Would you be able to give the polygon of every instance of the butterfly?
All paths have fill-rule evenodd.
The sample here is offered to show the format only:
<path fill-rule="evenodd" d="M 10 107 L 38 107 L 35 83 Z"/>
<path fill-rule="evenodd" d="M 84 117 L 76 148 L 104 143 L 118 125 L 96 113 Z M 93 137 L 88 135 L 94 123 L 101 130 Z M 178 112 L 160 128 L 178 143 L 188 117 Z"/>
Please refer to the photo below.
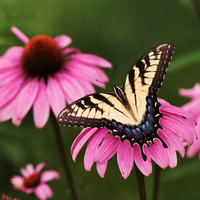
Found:
<path fill-rule="evenodd" d="M 155 138 L 160 140 L 165 148 L 167 148 L 167 146 L 163 140 L 158 136 L 158 130 L 163 128 L 158 121 L 163 117 L 159 110 L 161 105 L 159 102 L 156 94 L 162 84 L 165 75 L 173 54 L 175 46 L 170 43 L 163 43 L 153 48 L 145 54 L 138 60 L 135 63 L 130 69 L 123 79 L 121 87 L 115 86 L 117 85 L 112 86 L 114 92 L 103 92 L 91 94 L 77 100 L 69 105 L 61 111 L 58 117 L 58 125 L 97 128 L 101 128 L 105 127 L 115 136 L 119 137 L 123 143 L 127 139 L 133 147 L 136 142 L 140 146 L 144 160 L 146 160 L 146 156 L 143 151 L 143 147 L 144 143 L 148 146 L 149 141 L 153 143 Z"/>

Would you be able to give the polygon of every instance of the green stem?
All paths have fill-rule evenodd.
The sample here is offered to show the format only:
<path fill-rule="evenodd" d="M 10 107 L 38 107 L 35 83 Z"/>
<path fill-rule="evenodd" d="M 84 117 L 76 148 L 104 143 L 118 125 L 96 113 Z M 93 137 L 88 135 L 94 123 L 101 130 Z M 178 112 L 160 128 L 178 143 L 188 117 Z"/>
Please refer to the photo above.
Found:
<path fill-rule="evenodd" d="M 199 18 L 200 18 L 200 4 L 199 0 L 191 0 L 192 6 L 193 4 L 194 9 L 196 12 Z"/>
<path fill-rule="evenodd" d="M 157 200 L 158 198 L 159 187 L 160 177 L 160 173 L 161 171 L 159 166 L 157 165 L 155 165 L 154 174 L 154 178 L 153 191 L 153 195 L 152 200 Z"/>
<path fill-rule="evenodd" d="M 137 167 L 138 166 L 133 166 L 135 167 L 137 180 L 139 192 L 140 198 L 140 200 L 146 200 L 146 194 L 145 187 L 144 176 Z"/>
<path fill-rule="evenodd" d="M 70 191 L 72 200 L 76 200 L 78 199 L 76 191 L 74 185 L 72 176 L 70 170 L 65 151 L 64 144 L 63 144 L 61 132 L 56 120 L 56 119 L 52 112 L 51 112 L 50 116 L 53 128 L 54 135 L 56 142 L 61 159 L 62 164 L 65 172 L 66 179 L 67 179 Z"/>

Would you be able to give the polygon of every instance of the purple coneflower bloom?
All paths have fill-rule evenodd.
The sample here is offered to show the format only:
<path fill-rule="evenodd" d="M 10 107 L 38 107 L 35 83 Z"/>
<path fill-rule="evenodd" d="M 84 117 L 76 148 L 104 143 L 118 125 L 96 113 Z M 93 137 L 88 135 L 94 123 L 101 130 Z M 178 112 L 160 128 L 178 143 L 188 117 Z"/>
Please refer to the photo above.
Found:
<path fill-rule="evenodd" d="M 12 27 L 12 31 L 21 41 L 25 43 L 25 47 L 16 46 L 9 48 L 4 55 L 0 57 L 0 122 L 12 119 L 13 124 L 19 126 L 33 104 L 33 115 L 35 124 L 37 128 L 42 128 L 47 122 L 51 108 L 55 116 L 66 106 L 66 101 L 70 103 L 81 97 L 94 92 L 93 84 L 103 88 L 105 87 L 104 82 L 108 82 L 108 78 L 104 72 L 98 67 L 110 68 L 112 67 L 111 63 L 100 57 L 90 54 L 81 53 L 80 50 L 73 48 L 65 48 L 73 41 L 70 37 L 63 35 L 58 36 L 54 39 L 46 35 L 37 35 L 29 40 L 20 30 L 15 27 Z M 96 82 L 97 78 L 101 82 Z"/>
<path fill-rule="evenodd" d="M 187 151 L 186 156 L 190 158 L 195 156 L 198 152 L 199 154 L 199 159 L 200 157 L 200 107 L 199 109 L 200 101 L 200 84 L 198 83 L 191 89 L 180 89 L 179 91 L 180 95 L 193 99 L 188 103 L 182 106 L 183 109 L 189 112 L 193 115 L 196 120 L 197 124 L 195 128 L 197 133 L 198 137 L 191 146 L 188 147 Z"/>
<path fill-rule="evenodd" d="M 14 176 L 11 178 L 11 182 L 13 185 L 14 189 L 20 190 L 25 193 L 27 194 L 34 193 L 38 198 L 42 200 L 46 200 L 47 198 L 51 198 L 53 197 L 53 193 L 51 189 L 46 183 L 47 182 L 51 180 L 58 179 L 60 178 L 60 174 L 57 172 L 53 170 L 49 170 L 42 173 L 41 172 L 42 168 L 45 166 L 44 163 L 41 163 L 37 165 L 35 169 L 34 168 L 32 164 L 27 164 L 26 168 L 21 168 L 21 172 L 23 176 L 24 177 L 18 176 Z"/>
<path fill-rule="evenodd" d="M 84 128 L 75 140 L 72 145 L 71 150 L 73 160 L 75 161 L 78 154 L 84 144 L 88 141 L 86 150 L 84 158 L 84 165 L 86 170 L 90 171 L 92 166 L 95 161 L 96 163 L 96 167 L 99 174 L 102 178 L 105 176 L 105 172 L 107 167 L 108 160 L 112 157 L 117 153 L 117 159 L 118 165 L 122 175 L 125 179 L 129 176 L 134 164 L 134 162 L 142 173 L 147 176 L 152 173 L 152 166 L 151 159 L 158 165 L 163 169 L 168 166 L 172 168 L 176 167 L 177 163 L 177 159 L 176 150 L 180 153 L 181 157 L 184 157 L 185 153 L 184 145 L 182 141 L 183 139 L 192 145 L 194 139 L 195 131 L 194 127 L 195 121 L 193 117 L 187 112 L 180 108 L 171 105 L 162 99 L 158 99 L 161 104 L 160 111 L 163 116 L 160 120 L 161 127 L 163 128 L 158 130 L 158 135 L 160 139 L 155 138 L 154 143 L 148 143 L 148 146 L 143 144 L 143 150 L 146 156 L 146 160 L 143 158 L 140 146 L 136 143 L 132 148 L 131 145 L 128 141 L 122 142 L 119 137 L 115 137 L 111 134 L 110 134 L 106 128 L 98 129 Z M 168 146 L 164 148 L 162 141 Z"/>

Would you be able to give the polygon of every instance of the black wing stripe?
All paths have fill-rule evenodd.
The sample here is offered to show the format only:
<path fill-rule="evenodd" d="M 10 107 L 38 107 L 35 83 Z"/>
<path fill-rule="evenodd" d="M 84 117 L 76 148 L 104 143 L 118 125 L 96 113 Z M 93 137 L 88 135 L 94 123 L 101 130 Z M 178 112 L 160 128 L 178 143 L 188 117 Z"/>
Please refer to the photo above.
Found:
<path fill-rule="evenodd" d="M 135 72 L 132 68 L 129 73 L 129 84 L 130 82 L 132 92 L 135 93 L 135 82 L 133 81 L 135 77 Z"/>

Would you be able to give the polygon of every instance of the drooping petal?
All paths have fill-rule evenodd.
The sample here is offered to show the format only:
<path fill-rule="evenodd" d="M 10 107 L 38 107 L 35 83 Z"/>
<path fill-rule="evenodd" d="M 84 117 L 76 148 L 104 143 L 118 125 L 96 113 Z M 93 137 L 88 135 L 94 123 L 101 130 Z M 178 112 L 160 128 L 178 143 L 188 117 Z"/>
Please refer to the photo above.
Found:
<path fill-rule="evenodd" d="M 150 156 L 146 145 L 143 145 L 143 150 L 144 150 L 146 157 L 147 155 L 147 159 L 145 162 L 142 156 L 141 150 L 138 144 L 135 144 L 134 147 L 134 157 L 135 163 L 140 171 L 146 176 L 149 176 L 152 172 L 152 165 Z"/>
<path fill-rule="evenodd" d="M 92 65 L 106 68 L 111 68 L 112 66 L 112 64 L 106 60 L 98 56 L 90 54 L 81 53 L 79 54 L 74 54 L 68 57 L 69 59 L 76 60 Z"/>
<path fill-rule="evenodd" d="M 76 80 L 73 76 L 71 76 L 67 73 L 61 73 L 63 74 L 58 74 L 58 78 L 61 88 L 62 88 L 68 103 L 71 103 L 76 100 L 86 95 L 84 90 L 82 86 L 79 82 L 80 81 Z"/>
<path fill-rule="evenodd" d="M 191 130 L 189 126 L 185 126 L 185 124 L 184 123 L 180 123 L 177 119 L 176 121 L 174 119 L 167 116 L 165 116 L 162 120 L 166 127 L 170 130 L 175 134 L 179 135 L 181 137 L 189 143 L 192 144 L 192 143 L 194 139 L 193 135 L 195 132 L 196 131 L 191 132 Z M 175 127 L 174 122 L 177 122 L 175 123 L 176 125 Z"/>
<path fill-rule="evenodd" d="M 0 122 L 6 121 L 12 118 L 15 104 L 15 101 L 14 100 L 10 102 L 5 106 L 1 108 L 0 109 Z"/>
<path fill-rule="evenodd" d="M 20 170 L 21 173 L 25 178 L 29 176 L 33 173 L 34 173 L 34 168 L 32 164 L 27 164 L 26 168 L 23 168 L 23 166 Z"/>
<path fill-rule="evenodd" d="M 66 35 L 60 35 L 55 38 L 54 39 L 61 48 L 64 48 L 70 44 L 71 44 L 72 40 L 72 38 Z"/>
<path fill-rule="evenodd" d="M 23 72 L 21 68 L 22 67 L 16 67 L 11 70 L 9 69 L 0 69 L 0 87 L 2 87 L 8 83 L 11 82 L 13 83 L 16 79 L 21 79 L 22 81 L 23 77 L 21 75 L 21 77 L 20 76 Z M 20 77 L 21 78 L 17 78 L 18 77 Z M 1 63 L 0 65 L 1 67 Z"/>
<path fill-rule="evenodd" d="M 134 149 L 135 148 L 131 147 L 130 142 L 126 141 L 124 142 L 120 141 L 117 155 L 117 159 L 119 167 L 120 170 L 122 175 L 125 178 L 123 179 L 127 179 L 133 167 L 134 157 Z"/>
<path fill-rule="evenodd" d="M 173 168 L 177 166 L 177 159 L 176 150 L 175 148 L 170 141 L 171 140 L 168 140 L 164 133 L 163 134 L 162 130 L 158 130 L 160 131 L 158 133 L 162 140 L 166 143 L 167 147 L 167 149 L 165 149 L 165 151 L 168 155 L 168 163 L 169 167 Z"/>
<path fill-rule="evenodd" d="M 163 122 L 162 124 L 162 120 L 160 120 L 160 123 L 163 128 L 163 131 L 160 132 L 164 132 L 165 137 L 167 137 L 166 141 L 167 140 L 171 140 L 170 141 L 173 145 L 176 150 L 180 153 L 181 157 L 184 157 L 185 153 L 185 149 L 182 141 L 179 136 L 178 136 L 168 129 L 167 130 L 167 126 L 166 128 Z"/>
<path fill-rule="evenodd" d="M 38 92 L 33 105 L 33 114 L 35 125 L 38 128 L 42 128 L 46 123 L 48 119 L 50 112 L 50 106 L 48 97 L 47 93 L 47 89 L 46 84 L 45 84 L 43 79 L 41 79 L 39 83 L 39 87 Z"/>
<path fill-rule="evenodd" d="M 103 70 L 102 70 L 95 66 L 90 66 L 86 64 L 76 61 L 70 61 L 65 64 L 65 68 L 69 70 L 74 73 L 78 73 L 81 77 L 100 87 L 105 88 L 105 83 L 103 82 L 108 82 L 109 80 L 105 73 L 104 74 Z"/>
<path fill-rule="evenodd" d="M 87 144 L 87 146 L 84 157 L 84 166 L 87 171 L 90 171 L 92 166 L 94 162 L 94 158 L 97 148 L 98 150 L 99 145 L 108 132 L 107 128 L 102 128 L 104 129 L 97 129 L 93 134 L 89 140 Z"/>
<path fill-rule="evenodd" d="M 189 89 L 182 89 L 184 88 L 179 89 L 179 93 L 180 95 L 185 97 L 194 98 L 200 96 L 200 84 L 198 83 L 196 83 L 193 88 Z"/>
<path fill-rule="evenodd" d="M 192 114 L 196 120 L 197 122 L 197 119 L 200 115 L 200 109 L 197 109 L 197 107 L 198 107 L 200 103 L 200 99 L 199 98 L 195 98 L 193 99 L 189 102 L 181 107 L 182 109 L 188 111 L 189 113 L 193 113 Z"/>
<path fill-rule="evenodd" d="M 92 84 L 78 75 L 77 74 L 77 73 L 68 72 L 68 74 L 69 76 L 74 78 L 76 80 L 81 84 L 85 94 L 86 95 L 90 94 L 95 93 L 95 90 Z"/>
<path fill-rule="evenodd" d="M 163 146 L 160 140 L 156 139 L 154 140 L 154 144 L 150 143 L 149 146 L 149 153 L 156 164 L 160 166 L 160 167 L 164 169 L 168 166 L 169 162 L 169 160 L 168 155 L 166 151 L 167 151 Z"/>
<path fill-rule="evenodd" d="M 63 55 L 72 54 L 76 53 L 80 53 L 82 52 L 78 49 L 71 47 L 69 48 L 67 48 L 62 51 Z M 67 57 L 66 60 L 67 62 Z"/>
<path fill-rule="evenodd" d="M 11 30 L 21 41 L 25 43 L 25 44 L 29 42 L 29 38 L 24 34 L 16 27 L 13 26 L 11 29 Z"/>
<path fill-rule="evenodd" d="M 83 146 L 87 141 L 95 132 L 98 129 L 92 128 L 94 129 L 88 128 L 84 128 L 78 136 L 77 136 L 72 145 L 71 148 L 72 159 L 75 161 L 76 161 L 76 158 L 79 152 Z"/>
<path fill-rule="evenodd" d="M 35 170 L 33 164 L 29 163 L 30 164 L 27 164 L 25 169 L 26 169 L 27 174 L 30 175 L 35 172 Z"/>
<path fill-rule="evenodd" d="M 24 178 L 20 176 L 13 176 L 10 181 L 13 185 L 14 189 L 21 190 L 22 186 L 23 188 Z"/>
<path fill-rule="evenodd" d="M 107 161 L 117 152 L 120 141 L 120 139 L 119 138 L 115 138 L 112 134 L 108 134 L 104 139 L 102 142 L 102 143 L 99 148 L 99 149 L 96 150 L 96 153 L 94 157 L 94 161 L 100 163 L 105 163 Z"/>
<path fill-rule="evenodd" d="M 31 80 L 27 80 L 24 84 L 16 98 L 14 111 L 12 119 L 13 124 L 19 126 L 22 120 L 28 112 L 33 104 L 34 101 L 38 91 L 38 82 L 37 78 L 35 78 Z"/>
<path fill-rule="evenodd" d="M 196 127 L 195 127 L 197 134 L 198 132 L 199 137 L 198 138 L 194 140 L 193 144 L 188 147 L 187 152 L 186 154 L 188 158 L 191 158 L 195 156 L 200 150 L 200 135 L 199 135 L 200 133 L 200 123 L 197 123 Z M 198 119 L 197 117 L 197 122 L 199 122 L 200 120 L 200 115 Z"/>
<path fill-rule="evenodd" d="M 17 46 L 13 46 L 6 50 L 5 54 L 1 57 L 0 56 L 0 64 L 2 64 L 1 61 L 5 60 L 4 59 L 8 62 L 10 58 L 10 62 L 11 60 L 12 62 L 16 60 L 16 62 L 20 63 L 22 54 L 24 49 L 23 47 Z M 14 65 L 9 67 L 16 67 L 15 64 L 15 63 L 12 64 Z M 2 65 L 1 67 L 3 67 Z"/>
<path fill-rule="evenodd" d="M 23 80 L 19 79 L 20 78 L 16 78 L 14 79 L 10 82 L 9 82 L 5 85 L 2 87 L 1 86 L 0 95 L 0 108 L 7 104 L 10 100 L 11 100 L 18 94 L 22 87 Z"/>
<path fill-rule="evenodd" d="M 106 163 L 96 163 L 96 167 L 97 171 L 101 178 L 104 178 L 105 177 L 105 173 L 107 168 L 107 163 L 109 162 L 104 162 Z"/>
<path fill-rule="evenodd" d="M 49 103 L 55 116 L 57 117 L 61 110 L 66 106 L 65 99 L 62 89 L 61 89 L 59 84 L 57 80 L 54 78 L 50 77 L 48 78 L 47 91 L 49 102 Z"/>
<path fill-rule="evenodd" d="M 41 182 L 47 182 L 54 179 L 59 179 L 60 178 L 60 174 L 56 171 L 52 170 L 50 170 L 43 172 L 41 175 L 41 180 L 40 178 Z"/>
<path fill-rule="evenodd" d="M 163 99 L 159 99 L 160 104 L 161 102 L 161 106 L 160 110 L 162 114 L 163 113 L 165 115 L 171 116 L 172 117 L 173 115 L 181 117 L 184 117 L 194 121 L 195 123 L 195 118 L 189 113 L 178 107 L 174 106 L 171 105 L 164 100 Z"/>
<path fill-rule="evenodd" d="M 41 200 L 45 200 L 49 198 L 52 198 L 53 197 L 53 193 L 51 189 L 48 185 L 43 183 L 36 187 L 34 192 L 37 197 Z"/>
<path fill-rule="evenodd" d="M 35 171 L 35 172 L 40 173 L 40 171 L 44 168 L 45 164 L 43 163 L 41 163 L 37 165 Z"/>

